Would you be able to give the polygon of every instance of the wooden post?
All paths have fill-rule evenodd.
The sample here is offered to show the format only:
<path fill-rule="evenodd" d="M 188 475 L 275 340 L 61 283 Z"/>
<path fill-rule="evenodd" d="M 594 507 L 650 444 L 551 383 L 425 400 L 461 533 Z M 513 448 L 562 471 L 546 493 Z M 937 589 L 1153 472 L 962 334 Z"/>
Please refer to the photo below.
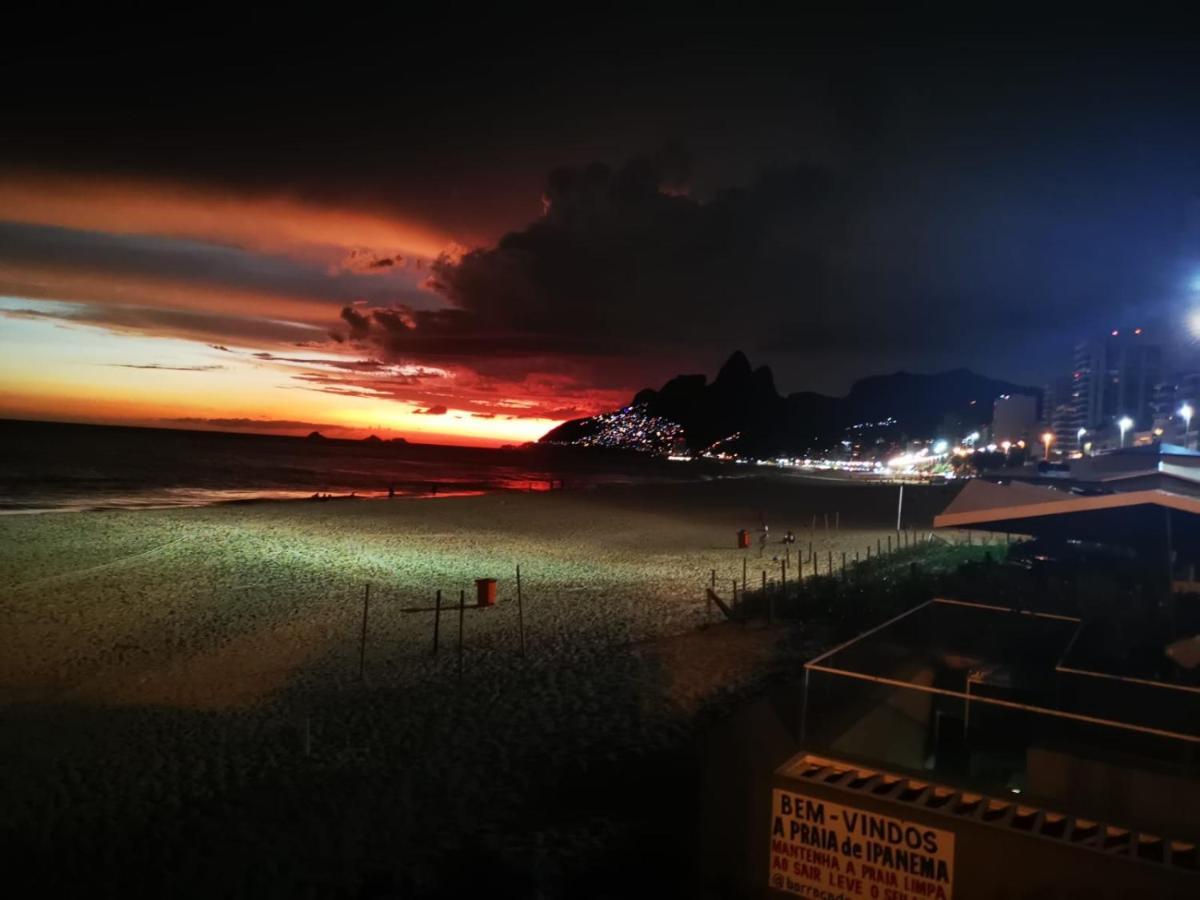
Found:
<path fill-rule="evenodd" d="M 767 585 L 767 574 L 765 569 L 761 572 L 762 578 L 762 591 L 765 597 Z"/>
<path fill-rule="evenodd" d="M 738 595 L 738 583 L 735 577 L 732 581 L 732 598 L 731 607 L 736 607 Z"/>
<path fill-rule="evenodd" d="M 436 591 L 435 606 L 435 616 L 433 636 L 433 655 L 437 656 L 439 645 L 440 618 L 442 603 L 442 592 L 440 588 Z"/>
<path fill-rule="evenodd" d="M 458 676 L 461 681 L 463 673 L 463 656 L 465 605 L 465 590 L 460 590 L 459 620 L 458 637 Z"/>
<path fill-rule="evenodd" d="M 831 578 L 833 575 L 833 563 L 832 550 L 827 551 L 827 559 L 828 573 Z"/>
<path fill-rule="evenodd" d="M 887 537 L 887 551 L 890 556 L 892 549 L 892 539 L 890 533 Z"/>
<path fill-rule="evenodd" d="M 516 565 L 516 587 L 518 607 L 518 620 L 521 654 L 524 659 L 526 654 L 526 650 L 523 623 L 523 601 L 521 575 L 520 565 Z"/>
<path fill-rule="evenodd" d="M 847 565 L 847 556 L 845 551 L 842 551 L 841 556 L 841 570 L 843 575 L 845 574 Z"/>
<path fill-rule="evenodd" d="M 782 590 L 786 589 L 787 569 L 787 565 L 786 560 L 780 560 L 781 568 L 781 579 L 780 584 Z"/>
<path fill-rule="evenodd" d="M 859 551 L 856 549 L 854 553 L 854 560 L 856 564 L 859 562 Z"/>
<path fill-rule="evenodd" d="M 817 558 L 814 553 L 812 556 L 812 562 L 813 574 L 814 576 L 818 575 L 818 565 Z"/>
<path fill-rule="evenodd" d="M 871 549 L 869 545 L 869 543 L 866 549 L 866 560 L 870 562 L 871 556 Z"/>
<path fill-rule="evenodd" d="M 742 590 L 744 594 L 747 589 L 747 560 L 744 556 L 743 559 Z"/>
<path fill-rule="evenodd" d="M 711 569 L 711 588 L 715 591 L 716 583 L 716 569 Z"/>
<path fill-rule="evenodd" d="M 365 650 L 368 628 L 368 622 L 369 600 L 370 584 L 367 583 L 364 590 L 363 613 L 360 644 L 360 681 L 365 681 Z"/>

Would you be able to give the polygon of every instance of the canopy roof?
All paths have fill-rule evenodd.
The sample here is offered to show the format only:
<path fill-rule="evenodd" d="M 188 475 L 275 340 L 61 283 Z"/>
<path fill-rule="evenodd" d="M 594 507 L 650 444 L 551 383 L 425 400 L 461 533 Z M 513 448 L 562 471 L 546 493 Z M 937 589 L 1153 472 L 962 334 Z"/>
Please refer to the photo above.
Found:
<path fill-rule="evenodd" d="M 1018 483 L 1003 485 L 976 479 L 969 483 L 934 521 L 935 528 L 965 528 L 1130 546 L 1161 545 L 1168 536 L 1179 549 L 1200 539 L 1200 498 L 1157 489 L 1151 489 L 1093 495 L 1072 494 L 1058 489 Z"/>

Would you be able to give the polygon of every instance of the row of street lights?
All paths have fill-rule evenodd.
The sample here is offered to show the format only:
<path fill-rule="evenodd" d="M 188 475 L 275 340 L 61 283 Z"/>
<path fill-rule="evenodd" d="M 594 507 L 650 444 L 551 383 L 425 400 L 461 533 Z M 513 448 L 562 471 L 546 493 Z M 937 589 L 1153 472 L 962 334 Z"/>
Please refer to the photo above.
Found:
<path fill-rule="evenodd" d="M 1196 411 L 1190 403 L 1184 403 L 1177 412 L 1185 420 L 1184 446 L 1187 447 L 1190 430 L 1190 423 Z M 1124 416 L 1116 422 L 1120 430 L 1120 447 L 1125 447 L 1125 433 L 1132 428 L 1134 424 L 1133 420 L 1128 416 Z M 1050 449 L 1055 437 L 1052 432 L 1048 431 L 1042 435 L 1042 440 L 1045 445 L 1045 459 L 1049 461 Z M 1077 438 L 1082 450 L 1082 440 L 1088 431 L 1084 428 L 1080 428 L 1077 433 Z"/>

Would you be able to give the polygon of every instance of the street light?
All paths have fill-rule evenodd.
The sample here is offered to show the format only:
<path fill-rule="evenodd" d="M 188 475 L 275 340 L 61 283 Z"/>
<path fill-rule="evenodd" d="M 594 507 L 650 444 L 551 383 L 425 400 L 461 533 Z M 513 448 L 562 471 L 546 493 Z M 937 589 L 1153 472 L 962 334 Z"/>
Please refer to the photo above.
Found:
<path fill-rule="evenodd" d="M 1124 447 L 1125 434 L 1134 424 L 1132 420 L 1127 416 L 1123 416 L 1118 422 L 1121 438 L 1121 447 Z"/>
<path fill-rule="evenodd" d="M 1050 457 L 1050 448 L 1054 438 L 1054 433 L 1047 431 L 1041 436 L 1042 440 L 1045 445 L 1045 458 L 1048 463 Z"/>
<path fill-rule="evenodd" d="M 1087 432 L 1086 428 L 1080 427 L 1077 432 L 1077 440 L 1079 449 L 1082 450 L 1083 439 Z"/>
<path fill-rule="evenodd" d="M 1185 402 L 1179 409 L 1179 413 L 1185 420 L 1184 446 L 1187 447 L 1190 427 L 1190 423 L 1195 411 L 1190 403 Z"/>

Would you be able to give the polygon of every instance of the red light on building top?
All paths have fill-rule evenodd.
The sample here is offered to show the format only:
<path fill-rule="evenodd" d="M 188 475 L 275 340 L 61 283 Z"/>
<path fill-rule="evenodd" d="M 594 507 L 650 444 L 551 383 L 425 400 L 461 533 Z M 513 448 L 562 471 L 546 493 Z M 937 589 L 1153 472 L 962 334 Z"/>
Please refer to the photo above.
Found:
<path fill-rule="evenodd" d="M 1142 334 L 1143 329 L 1139 328 L 1135 328 L 1134 333 L 1135 335 L 1139 335 Z"/>
<path fill-rule="evenodd" d="M 1112 336 L 1117 336 L 1119 335 L 1119 331 L 1114 329 L 1111 333 Z"/>

